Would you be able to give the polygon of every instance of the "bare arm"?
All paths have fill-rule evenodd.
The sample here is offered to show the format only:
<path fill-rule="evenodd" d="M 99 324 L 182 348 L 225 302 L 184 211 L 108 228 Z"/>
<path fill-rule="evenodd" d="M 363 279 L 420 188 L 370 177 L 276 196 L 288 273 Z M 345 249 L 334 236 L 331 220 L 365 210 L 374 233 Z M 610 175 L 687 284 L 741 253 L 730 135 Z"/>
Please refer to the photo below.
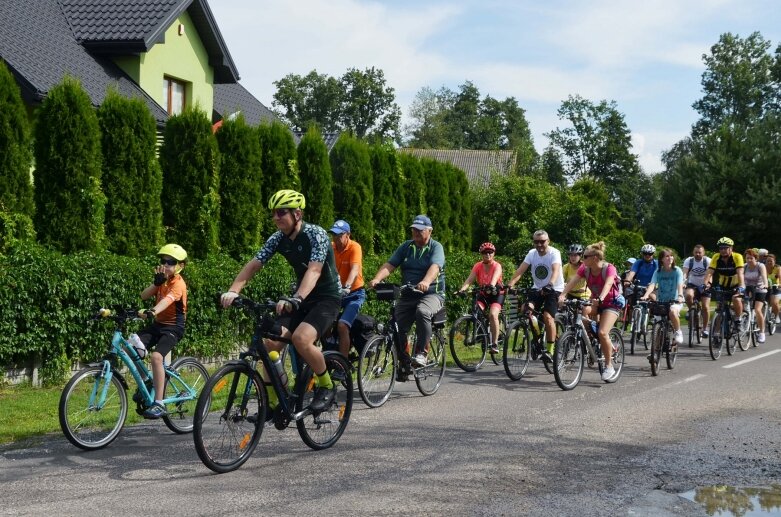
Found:
<path fill-rule="evenodd" d="M 475 276 L 476 276 L 474 272 L 471 272 L 469 276 L 465 282 L 463 284 L 459 290 L 460 291 L 465 291 L 469 285 L 470 285 L 474 282 Z"/>
<path fill-rule="evenodd" d="M 353 263 L 346 279 L 343 284 L 344 286 L 349 288 L 354 282 L 360 270 L 360 263 Z"/>
<path fill-rule="evenodd" d="M 513 287 L 523 275 L 525 273 L 529 266 L 526 262 L 522 262 L 516 270 L 508 283 L 508 287 Z"/>
<path fill-rule="evenodd" d="M 379 269 L 372 280 L 368 284 L 370 288 L 374 288 L 375 285 L 381 282 L 385 279 L 397 268 L 388 262 L 385 262 Z"/>
<path fill-rule="evenodd" d="M 417 285 L 417 289 L 425 293 L 429 288 L 432 282 L 435 281 L 440 271 L 439 265 L 435 264 L 431 264 L 424 277 Z"/>

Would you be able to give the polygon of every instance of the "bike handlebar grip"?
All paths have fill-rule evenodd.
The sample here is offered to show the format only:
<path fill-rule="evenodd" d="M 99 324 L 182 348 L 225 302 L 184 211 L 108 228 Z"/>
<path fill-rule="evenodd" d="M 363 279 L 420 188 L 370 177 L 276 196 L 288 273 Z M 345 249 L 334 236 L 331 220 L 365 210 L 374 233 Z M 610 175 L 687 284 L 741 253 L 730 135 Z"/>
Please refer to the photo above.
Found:
<path fill-rule="evenodd" d="M 103 318 L 107 318 L 111 316 L 111 314 L 112 314 L 110 309 L 102 308 L 98 311 L 98 315 Z"/>

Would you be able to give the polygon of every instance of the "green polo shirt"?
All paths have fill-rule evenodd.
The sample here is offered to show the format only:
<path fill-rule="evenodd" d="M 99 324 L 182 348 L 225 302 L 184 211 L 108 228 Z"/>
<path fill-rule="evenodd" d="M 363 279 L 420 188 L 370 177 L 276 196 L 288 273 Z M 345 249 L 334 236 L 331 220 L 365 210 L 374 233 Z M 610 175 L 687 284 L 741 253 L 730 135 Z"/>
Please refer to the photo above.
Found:
<path fill-rule="evenodd" d="M 427 293 L 445 294 L 445 256 L 442 244 L 430 238 L 426 246 L 420 247 L 416 246 L 413 240 L 408 240 L 398 247 L 388 261 L 392 266 L 401 268 L 402 284 L 417 284 L 424 278 L 431 264 L 437 264 L 440 270 L 436 280 L 432 282 Z"/>

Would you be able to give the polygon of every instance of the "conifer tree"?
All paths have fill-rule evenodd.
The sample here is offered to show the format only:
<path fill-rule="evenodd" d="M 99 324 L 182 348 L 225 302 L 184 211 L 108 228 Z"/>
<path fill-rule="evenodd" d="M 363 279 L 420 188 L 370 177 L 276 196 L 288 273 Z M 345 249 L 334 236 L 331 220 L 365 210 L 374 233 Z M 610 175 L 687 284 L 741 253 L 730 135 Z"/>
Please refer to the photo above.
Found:
<path fill-rule="evenodd" d="M 34 209 L 32 184 L 30 173 L 32 162 L 31 133 L 30 124 L 21 96 L 20 89 L 4 62 L 0 59 L 0 210 L 32 216 Z"/>
<path fill-rule="evenodd" d="M 327 150 L 320 133 L 315 127 L 311 127 L 300 141 L 297 152 L 298 160 L 299 177 L 301 182 L 301 190 L 307 201 L 306 220 L 329 229 L 335 218 L 334 212 L 333 183 L 332 173 Z"/>
<path fill-rule="evenodd" d="M 373 254 L 374 226 L 372 210 L 374 201 L 370 158 L 367 144 L 350 135 L 343 134 L 337 142 L 331 152 L 330 160 L 334 181 L 334 201 L 336 217 L 347 220 L 351 226 L 351 233 L 363 248 L 365 254 Z"/>

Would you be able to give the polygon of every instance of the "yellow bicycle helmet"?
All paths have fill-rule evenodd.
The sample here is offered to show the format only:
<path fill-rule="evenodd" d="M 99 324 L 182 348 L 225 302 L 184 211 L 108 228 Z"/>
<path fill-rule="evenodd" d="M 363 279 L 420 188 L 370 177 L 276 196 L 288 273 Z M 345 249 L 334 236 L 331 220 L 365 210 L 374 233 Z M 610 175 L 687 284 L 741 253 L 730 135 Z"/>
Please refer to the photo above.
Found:
<path fill-rule="evenodd" d="M 180 262 L 185 262 L 187 259 L 187 252 L 180 246 L 176 244 L 167 244 L 160 248 L 157 254 L 158 256 L 165 255 L 171 256 L 175 259 Z"/>
<path fill-rule="evenodd" d="M 717 245 L 720 246 L 730 246 L 730 247 L 734 246 L 734 241 L 731 239 L 727 237 L 723 237 L 718 240 Z"/>
<path fill-rule="evenodd" d="M 271 196 L 268 203 L 268 208 L 272 210 L 279 209 L 305 209 L 305 197 L 300 193 L 295 190 L 280 190 Z"/>

